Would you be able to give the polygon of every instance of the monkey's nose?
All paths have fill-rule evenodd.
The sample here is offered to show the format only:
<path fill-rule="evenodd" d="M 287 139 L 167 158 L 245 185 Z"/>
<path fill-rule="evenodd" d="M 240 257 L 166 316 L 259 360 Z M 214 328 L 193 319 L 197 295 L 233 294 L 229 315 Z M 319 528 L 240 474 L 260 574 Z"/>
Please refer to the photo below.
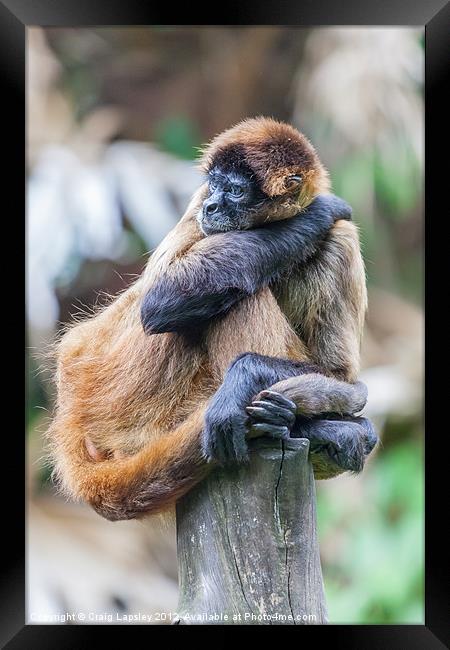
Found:
<path fill-rule="evenodd" d="M 217 211 L 218 207 L 218 203 L 216 202 L 212 202 L 205 205 L 205 208 L 207 215 L 211 215 L 215 213 Z"/>

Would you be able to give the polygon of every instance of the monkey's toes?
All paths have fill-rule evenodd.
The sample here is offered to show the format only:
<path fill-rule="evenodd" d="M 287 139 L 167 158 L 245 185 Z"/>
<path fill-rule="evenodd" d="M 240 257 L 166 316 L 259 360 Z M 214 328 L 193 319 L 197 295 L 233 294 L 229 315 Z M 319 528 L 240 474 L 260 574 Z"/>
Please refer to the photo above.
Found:
<path fill-rule="evenodd" d="M 331 443 L 321 449 L 322 452 L 325 451 L 329 458 L 339 467 L 343 470 L 358 473 L 362 471 L 364 464 L 364 456 L 362 450 L 355 448 L 355 445 L 345 445 L 341 447 Z"/>
<path fill-rule="evenodd" d="M 265 389 L 256 396 L 254 401 L 262 400 L 269 401 L 282 407 L 290 409 L 295 412 L 297 408 L 295 402 L 294 402 L 281 393 L 269 389 Z"/>
<path fill-rule="evenodd" d="M 365 459 L 365 432 L 360 422 L 360 418 L 353 418 L 349 420 L 327 420 L 317 419 L 300 421 L 297 434 L 310 440 L 310 449 L 315 458 L 313 465 L 322 466 L 320 473 L 322 474 L 326 464 L 342 471 L 360 472 L 363 468 Z M 334 474 L 327 469 L 326 474 Z"/>
<path fill-rule="evenodd" d="M 372 452 L 379 440 L 378 436 L 373 425 L 369 419 L 365 418 L 360 418 L 360 424 L 364 431 L 364 441 L 363 439 L 364 447 L 364 454 L 367 456 Z"/>

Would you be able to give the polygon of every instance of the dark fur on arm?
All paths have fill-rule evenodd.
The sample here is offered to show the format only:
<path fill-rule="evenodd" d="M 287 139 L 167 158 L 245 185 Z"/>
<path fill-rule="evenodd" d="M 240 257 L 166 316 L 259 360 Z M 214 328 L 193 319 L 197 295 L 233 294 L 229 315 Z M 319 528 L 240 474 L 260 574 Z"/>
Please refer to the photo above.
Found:
<path fill-rule="evenodd" d="M 141 305 L 141 320 L 146 333 L 176 332 L 199 326 L 215 316 L 225 314 L 236 302 L 266 286 L 295 263 L 304 262 L 312 256 L 337 219 L 351 219 L 351 208 L 345 201 L 331 194 L 317 196 L 307 209 L 296 217 L 271 223 L 266 226 L 246 231 L 235 231 L 213 235 L 195 244 L 182 259 L 175 262 L 165 275 L 155 283 L 146 295 Z"/>
<path fill-rule="evenodd" d="M 310 439 L 313 465 L 316 479 L 329 478 L 345 471 L 359 472 L 363 468 L 365 460 L 377 443 L 378 437 L 370 421 L 354 415 L 364 408 L 368 392 L 361 382 L 350 384 L 319 374 L 317 367 L 311 364 L 270 357 L 253 353 L 246 353 L 238 357 L 230 366 L 221 386 L 211 400 L 206 411 L 202 440 L 203 452 L 207 458 L 223 464 L 246 461 L 248 457 L 248 439 L 257 435 L 267 435 L 278 438 L 301 437 Z M 290 398 L 266 388 L 284 380 L 292 380 Z"/>

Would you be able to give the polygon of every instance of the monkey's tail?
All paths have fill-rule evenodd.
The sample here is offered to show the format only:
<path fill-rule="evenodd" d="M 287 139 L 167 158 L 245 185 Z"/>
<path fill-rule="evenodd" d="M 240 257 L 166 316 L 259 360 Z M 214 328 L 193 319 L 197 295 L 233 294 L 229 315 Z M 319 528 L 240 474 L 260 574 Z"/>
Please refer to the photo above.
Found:
<path fill-rule="evenodd" d="M 54 448 L 52 453 L 55 463 L 55 475 L 63 490 L 72 496 L 87 501 L 97 513 L 111 521 L 138 518 L 146 514 L 157 514 L 169 508 L 194 485 L 206 475 L 209 469 L 202 451 L 200 438 L 203 425 L 204 409 L 199 409 L 181 425 L 172 431 L 149 443 L 135 455 L 129 457 L 97 461 L 92 458 L 86 446 L 85 435 L 67 436 L 67 431 L 61 441 L 58 437 L 55 425 L 60 430 L 61 423 L 54 422 L 48 434 Z"/>

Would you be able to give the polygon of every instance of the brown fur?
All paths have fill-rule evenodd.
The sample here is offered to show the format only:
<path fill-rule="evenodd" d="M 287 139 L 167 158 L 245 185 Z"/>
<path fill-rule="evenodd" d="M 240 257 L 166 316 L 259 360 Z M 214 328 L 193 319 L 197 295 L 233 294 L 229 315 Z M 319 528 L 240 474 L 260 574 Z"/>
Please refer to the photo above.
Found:
<path fill-rule="evenodd" d="M 237 304 L 226 316 L 209 327 L 202 343 L 194 345 L 175 333 L 145 335 L 140 320 L 140 303 L 147 290 L 162 273 L 189 272 L 190 264 L 211 242 L 202 236 L 195 218 L 206 194 L 204 185 L 196 192 L 183 218 L 152 255 L 142 276 L 132 286 L 98 314 L 70 328 L 58 343 L 56 379 L 58 394 L 55 416 L 47 433 L 57 476 L 69 495 L 87 500 L 100 513 L 111 520 L 136 517 L 168 508 L 204 476 L 208 468 L 201 453 L 200 438 L 206 405 L 220 384 L 227 366 L 243 351 L 317 362 L 327 373 L 354 382 L 358 373 L 359 347 L 366 302 L 364 273 L 355 225 L 345 221 L 335 224 L 320 254 L 308 265 L 271 289 L 267 288 Z M 224 149 L 238 144 L 244 148 L 246 159 L 269 196 L 280 195 L 279 206 L 303 208 L 317 193 L 328 189 L 328 178 L 309 142 L 290 126 L 261 118 L 244 122 L 217 137 L 206 149 L 202 165 L 206 166 Z M 292 195 L 289 189 L 282 194 L 286 176 L 300 173 L 306 184 L 301 193 Z"/>
<path fill-rule="evenodd" d="M 302 188 L 301 195 L 295 194 L 294 198 L 297 211 L 309 204 L 313 197 L 329 189 L 328 175 L 321 163 L 314 148 L 307 138 L 290 125 L 267 118 L 251 118 L 243 121 L 215 137 L 204 150 L 201 167 L 205 172 L 213 166 L 214 161 L 221 162 L 234 155 L 235 150 L 252 171 L 262 190 L 271 198 L 283 196 L 288 202 L 290 198 L 289 178 L 294 174 L 302 178 Z"/>

